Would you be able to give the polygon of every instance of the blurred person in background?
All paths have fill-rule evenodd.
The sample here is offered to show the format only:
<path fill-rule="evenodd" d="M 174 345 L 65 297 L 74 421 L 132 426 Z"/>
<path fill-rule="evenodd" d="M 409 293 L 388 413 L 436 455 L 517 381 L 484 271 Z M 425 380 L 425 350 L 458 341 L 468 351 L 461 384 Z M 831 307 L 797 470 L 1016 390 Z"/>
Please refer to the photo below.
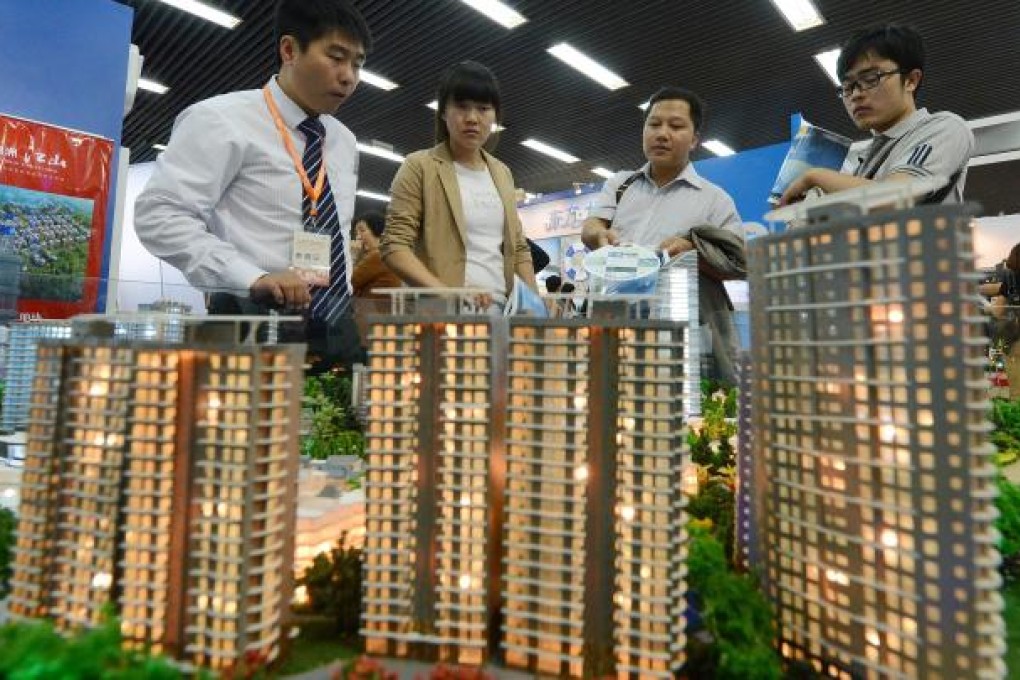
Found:
<path fill-rule="evenodd" d="M 353 295 L 357 298 L 386 297 L 373 294 L 374 289 L 401 287 L 401 280 L 383 263 L 379 250 L 379 244 L 385 230 L 385 216 L 377 212 L 367 212 L 354 219 L 354 240 L 351 251 L 358 250 L 358 256 L 352 276 Z"/>
<path fill-rule="evenodd" d="M 991 281 L 981 284 L 980 293 L 991 299 L 989 310 L 991 317 L 989 334 L 993 344 L 998 345 L 1003 352 L 1011 399 L 1020 399 L 1020 242 L 1014 246 L 1006 259 L 996 269 Z"/>

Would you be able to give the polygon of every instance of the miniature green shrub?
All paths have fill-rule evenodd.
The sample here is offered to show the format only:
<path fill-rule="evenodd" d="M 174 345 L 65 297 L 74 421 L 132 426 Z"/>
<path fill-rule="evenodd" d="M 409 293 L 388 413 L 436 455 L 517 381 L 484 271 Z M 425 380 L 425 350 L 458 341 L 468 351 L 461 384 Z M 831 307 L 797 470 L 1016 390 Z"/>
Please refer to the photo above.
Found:
<path fill-rule="evenodd" d="M 991 435 L 991 440 L 998 450 L 998 460 L 1000 465 L 1005 465 L 1014 462 L 1020 454 L 1020 402 L 1006 399 L 993 399 L 990 418 L 995 428 Z"/>
<path fill-rule="evenodd" d="M 997 481 L 999 494 L 996 500 L 996 506 L 999 512 L 999 516 L 995 523 L 1000 535 L 999 548 L 1003 559 L 1002 566 L 1003 578 L 1010 583 L 1015 582 L 1020 574 L 1020 488 L 1000 475 Z"/>
<path fill-rule="evenodd" d="M 774 646 L 775 624 L 771 607 L 751 576 L 732 571 L 721 543 L 704 529 L 692 525 L 688 549 L 688 586 L 698 597 L 705 630 L 712 639 L 691 655 L 684 673 L 691 678 L 714 678 L 718 680 L 777 680 L 783 677 L 782 664 Z"/>
<path fill-rule="evenodd" d="M 44 622 L 9 624 L 0 629 L 0 678 L 7 680 L 42 680 L 46 679 L 75 680 L 134 680 L 140 678 L 151 680 L 166 680 L 182 678 L 184 674 L 162 657 L 152 656 L 144 651 L 123 649 L 119 621 L 111 616 L 101 626 L 65 637 L 56 632 L 50 623 Z M 198 677 L 209 678 L 206 673 Z"/>
<path fill-rule="evenodd" d="M 351 406 L 351 381 L 350 376 L 336 372 L 328 372 L 305 378 L 304 405 L 311 413 L 311 430 L 302 437 L 301 453 L 316 459 L 324 459 L 332 455 L 357 455 L 364 459 L 365 448 L 362 424 Z"/>
<path fill-rule="evenodd" d="M 12 562 L 15 539 L 16 517 L 12 511 L 0 507 L 0 599 L 6 598 L 10 591 L 10 580 L 12 573 Z"/>
<path fill-rule="evenodd" d="M 306 587 L 312 611 L 330 618 L 335 622 L 337 632 L 344 638 L 353 639 L 357 637 L 360 624 L 362 597 L 362 550 L 346 546 L 346 533 L 340 537 L 336 547 L 328 553 L 321 553 L 315 557 L 312 565 L 306 568 L 298 584 Z"/>

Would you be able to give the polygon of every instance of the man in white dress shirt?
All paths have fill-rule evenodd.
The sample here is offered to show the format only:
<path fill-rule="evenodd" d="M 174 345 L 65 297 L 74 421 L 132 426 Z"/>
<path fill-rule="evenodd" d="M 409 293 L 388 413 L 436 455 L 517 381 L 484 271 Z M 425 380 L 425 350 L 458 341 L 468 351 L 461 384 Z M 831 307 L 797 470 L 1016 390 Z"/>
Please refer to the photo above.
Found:
<path fill-rule="evenodd" d="M 269 309 L 304 312 L 307 320 L 299 334 L 309 341 L 313 354 L 342 355 L 350 348 L 338 347 L 337 327 L 348 325 L 350 263 L 348 242 L 357 181 L 358 153 L 354 135 L 332 115 L 355 90 L 371 37 L 363 16 L 345 0 L 280 0 L 276 16 L 276 41 L 280 62 L 279 72 L 260 90 L 233 92 L 194 104 L 178 116 L 166 151 L 159 157 L 154 174 L 137 201 L 135 211 L 136 232 L 146 249 L 182 271 L 191 284 L 210 293 L 209 313 L 264 313 Z M 304 248 L 312 248 L 328 271 L 318 279 L 304 278 L 298 264 L 311 258 Z"/>

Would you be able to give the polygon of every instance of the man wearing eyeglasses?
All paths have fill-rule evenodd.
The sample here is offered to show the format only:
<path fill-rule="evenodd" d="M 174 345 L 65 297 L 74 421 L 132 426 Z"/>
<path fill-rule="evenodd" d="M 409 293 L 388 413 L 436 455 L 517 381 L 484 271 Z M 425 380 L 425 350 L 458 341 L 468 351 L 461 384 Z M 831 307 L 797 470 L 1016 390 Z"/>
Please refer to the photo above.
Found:
<path fill-rule="evenodd" d="M 911 27 L 890 24 L 856 33 L 842 46 L 837 69 L 842 84 L 836 89 L 854 123 L 861 129 L 870 131 L 873 136 L 870 146 L 856 165 L 841 172 L 817 167 L 808 169 L 784 192 L 780 202 L 785 205 L 802 199 L 809 190 L 817 188 L 826 193 L 836 192 L 878 181 L 894 181 L 936 176 L 949 178 L 948 185 L 926 197 L 925 203 L 962 203 L 967 164 L 975 148 L 973 135 L 961 117 L 949 112 L 930 113 L 926 108 L 917 108 L 915 98 L 923 77 L 925 50 L 921 36 Z"/>

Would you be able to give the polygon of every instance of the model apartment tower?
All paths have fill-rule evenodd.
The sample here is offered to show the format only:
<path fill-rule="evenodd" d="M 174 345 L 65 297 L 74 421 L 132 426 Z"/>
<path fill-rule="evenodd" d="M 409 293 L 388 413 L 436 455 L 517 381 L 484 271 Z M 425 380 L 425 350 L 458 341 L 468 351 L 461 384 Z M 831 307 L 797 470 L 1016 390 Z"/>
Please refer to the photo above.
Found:
<path fill-rule="evenodd" d="M 833 217 L 829 222 L 751 241 L 752 378 L 753 486 L 750 492 L 753 535 L 768 593 L 777 609 L 781 651 L 788 658 L 808 661 L 828 678 L 1004 678 L 1004 641 L 994 520 L 995 470 L 987 434 L 981 319 L 978 313 L 968 212 L 965 206 L 928 206 L 870 217 Z"/>
<path fill-rule="evenodd" d="M 71 334 L 71 324 L 65 320 L 16 322 L 9 325 L 9 337 L 5 369 L 2 417 L 2 429 L 9 432 L 24 431 L 27 422 L 30 397 L 37 360 L 36 354 L 39 341 L 45 339 L 69 338 Z"/>
<path fill-rule="evenodd" d="M 501 657 L 509 667 L 562 676 L 672 677 L 684 660 L 685 529 L 681 485 L 684 397 L 692 364 L 685 355 L 686 323 L 627 319 L 627 304 L 601 303 L 607 314 L 594 319 L 509 319 L 420 313 L 380 316 L 373 320 L 369 343 L 366 505 L 363 632 L 368 653 L 442 660 L 473 665 Z"/>
<path fill-rule="evenodd" d="M 683 664 L 685 640 L 685 511 L 681 490 L 685 369 L 683 327 L 667 322 L 631 320 L 610 317 L 587 320 L 514 320 L 510 325 L 505 549 L 506 553 L 503 645 L 507 665 L 543 675 L 572 677 L 673 678 Z"/>
<path fill-rule="evenodd" d="M 493 322 L 483 316 L 424 314 L 389 317 L 371 327 L 369 342 L 367 449 L 369 453 L 365 482 L 367 527 L 365 544 L 363 632 L 367 653 L 477 665 L 488 659 L 489 637 L 500 570 L 498 539 L 491 529 L 501 523 L 491 515 L 497 512 L 501 453 L 494 444 L 496 410 L 493 406 Z"/>
<path fill-rule="evenodd" d="M 61 630 L 99 624 L 104 607 L 112 602 L 128 643 L 144 644 L 195 666 L 228 670 L 249 653 L 271 661 L 279 652 L 282 625 L 289 605 L 297 468 L 297 430 L 301 391 L 303 350 L 302 346 L 212 345 L 190 341 L 174 345 L 105 339 L 41 341 L 29 412 L 27 449 L 10 607 L 16 617 L 53 619 Z"/>

